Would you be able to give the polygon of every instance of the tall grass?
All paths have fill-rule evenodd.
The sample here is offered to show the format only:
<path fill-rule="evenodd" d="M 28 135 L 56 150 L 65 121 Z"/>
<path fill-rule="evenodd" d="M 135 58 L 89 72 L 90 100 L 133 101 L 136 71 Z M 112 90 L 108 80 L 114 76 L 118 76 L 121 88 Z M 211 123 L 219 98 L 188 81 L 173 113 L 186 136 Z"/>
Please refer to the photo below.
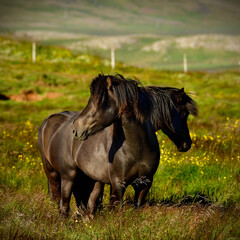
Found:
<path fill-rule="evenodd" d="M 109 67 L 104 65 L 104 60 L 89 56 L 89 63 L 78 61 L 82 56 L 66 52 L 67 58 L 63 60 L 61 56 L 66 50 L 48 47 L 41 50 L 48 53 L 41 56 L 42 60 L 33 65 L 28 57 L 18 57 L 27 55 L 31 44 L 0 39 L 1 50 L 0 55 L 0 93 L 9 96 L 22 94 L 25 90 L 31 90 L 37 95 L 43 96 L 43 100 L 30 102 L 23 101 L 17 102 L 12 100 L 0 102 L 1 115 L 0 116 L 0 235 L 2 239 L 229 239 L 237 239 L 240 235 L 240 222 L 239 218 L 240 210 L 240 170 L 239 133 L 240 129 L 239 110 L 239 88 L 240 74 L 236 70 L 222 73 L 193 73 L 185 74 L 178 72 L 161 72 L 148 69 L 139 69 L 118 64 L 116 71 L 127 77 L 135 77 L 142 81 L 145 86 L 152 84 L 166 86 L 185 87 L 186 92 L 192 92 L 192 97 L 198 102 L 200 109 L 200 117 L 189 119 L 189 126 L 193 143 L 191 150 L 186 153 L 179 153 L 171 141 L 160 131 L 157 134 L 161 151 L 161 157 L 159 167 L 154 177 L 154 182 L 147 199 L 147 205 L 139 209 L 133 209 L 133 191 L 130 186 L 126 192 L 123 207 L 113 211 L 109 207 L 109 187 L 105 188 L 103 209 L 97 213 L 94 219 L 87 223 L 77 217 L 74 198 L 71 202 L 71 216 L 67 219 L 60 218 L 56 205 L 50 202 L 47 189 L 47 180 L 43 170 L 37 144 L 37 131 L 40 124 L 49 114 L 65 110 L 80 110 L 86 105 L 89 94 L 89 85 L 92 78 L 102 70 L 107 74 L 112 73 Z M 53 99 L 46 99 L 46 92 L 58 92 L 63 93 L 61 97 Z"/>

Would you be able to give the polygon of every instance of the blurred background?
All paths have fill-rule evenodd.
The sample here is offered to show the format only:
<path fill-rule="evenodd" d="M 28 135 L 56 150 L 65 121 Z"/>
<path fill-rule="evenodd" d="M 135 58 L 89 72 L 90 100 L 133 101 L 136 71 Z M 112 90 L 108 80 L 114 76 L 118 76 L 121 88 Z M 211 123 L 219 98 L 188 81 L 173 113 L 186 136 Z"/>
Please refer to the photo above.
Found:
<path fill-rule="evenodd" d="M 109 59 L 113 50 L 115 54 L 115 59 L 127 65 L 165 70 L 183 70 L 183 61 L 186 61 L 188 70 L 218 71 L 240 67 L 240 0 L 198 0 L 194 1 L 188 0 L 181 1 L 173 0 L 153 0 L 149 1 L 133 0 L 44 0 L 0 0 L 0 35 L 13 37 L 22 40 L 36 41 L 38 43 L 46 45 L 59 45 L 78 53 L 84 53 Z"/>
<path fill-rule="evenodd" d="M 239 239 L 240 233 L 240 113 L 240 0 L 130 0 L 0 0 L 0 239 L 115 239 L 129 240 L 134 239 L 190 239 Z M 161 155 L 159 167 L 155 175 L 153 184 L 147 198 L 147 205 L 137 211 L 133 210 L 134 189 L 128 187 L 125 193 L 123 210 L 109 211 L 109 185 L 104 192 L 103 209 L 89 222 L 82 221 L 76 214 L 77 210 L 74 198 L 72 196 L 70 218 L 64 219 L 59 217 L 57 206 L 49 201 L 47 178 L 44 171 L 37 143 L 39 126 L 45 118 L 51 114 L 63 111 L 79 111 L 86 106 L 90 94 L 89 87 L 92 79 L 101 72 L 105 74 L 113 74 L 117 72 L 128 78 L 137 79 L 144 85 L 170 86 L 184 89 L 199 104 L 199 117 L 195 118 L 189 116 L 188 124 L 193 145 L 187 153 L 179 153 L 170 139 L 160 131 L 157 134 Z"/>

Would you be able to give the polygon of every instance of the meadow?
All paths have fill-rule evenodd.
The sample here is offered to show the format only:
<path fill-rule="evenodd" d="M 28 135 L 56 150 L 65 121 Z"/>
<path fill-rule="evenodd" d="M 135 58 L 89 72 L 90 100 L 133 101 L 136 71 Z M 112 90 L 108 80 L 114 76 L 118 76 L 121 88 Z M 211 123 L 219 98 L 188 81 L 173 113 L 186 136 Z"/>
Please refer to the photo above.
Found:
<path fill-rule="evenodd" d="M 63 48 L 38 45 L 36 63 L 31 62 L 31 44 L 0 37 L 0 93 L 10 99 L 0 102 L 0 239 L 7 239 L 192 239 L 240 239 L 240 153 L 239 149 L 240 131 L 239 99 L 240 85 L 240 70 L 230 70 L 219 73 L 162 71 L 132 67 L 117 63 L 114 72 L 110 67 L 110 62 L 102 58 L 79 53 L 73 53 Z M 57 206 L 49 200 L 46 177 L 43 170 L 37 143 L 37 131 L 42 121 L 50 114 L 66 110 L 80 111 L 86 105 L 89 95 L 89 88 L 91 81 L 99 72 L 110 74 L 117 72 L 127 77 L 139 79 L 143 85 L 151 85 L 181 87 L 195 99 L 199 106 L 199 118 L 189 117 L 189 127 L 193 143 L 192 148 L 186 153 L 179 153 L 173 144 L 161 131 L 157 132 L 161 153 L 160 163 L 150 192 L 147 198 L 147 204 L 138 210 L 133 208 L 133 191 L 130 186 L 125 193 L 123 207 L 113 210 L 109 209 L 109 186 L 105 188 L 103 208 L 97 212 L 94 219 L 86 222 L 77 217 L 74 197 L 71 202 L 71 213 L 68 219 L 61 218 L 58 213 Z"/>

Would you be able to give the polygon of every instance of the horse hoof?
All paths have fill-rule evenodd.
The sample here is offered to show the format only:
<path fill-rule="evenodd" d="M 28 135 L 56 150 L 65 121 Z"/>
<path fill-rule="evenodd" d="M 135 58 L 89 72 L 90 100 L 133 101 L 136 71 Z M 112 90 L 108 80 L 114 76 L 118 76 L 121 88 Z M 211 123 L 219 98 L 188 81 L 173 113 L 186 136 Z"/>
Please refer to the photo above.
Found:
<path fill-rule="evenodd" d="M 78 218 L 80 217 L 84 223 L 88 223 L 92 220 L 94 219 L 94 215 L 91 213 L 80 211 L 79 210 L 75 213 L 75 217 Z"/>
<path fill-rule="evenodd" d="M 63 217 L 67 218 L 69 215 L 69 210 L 61 208 L 60 207 L 59 212 L 60 216 Z"/>

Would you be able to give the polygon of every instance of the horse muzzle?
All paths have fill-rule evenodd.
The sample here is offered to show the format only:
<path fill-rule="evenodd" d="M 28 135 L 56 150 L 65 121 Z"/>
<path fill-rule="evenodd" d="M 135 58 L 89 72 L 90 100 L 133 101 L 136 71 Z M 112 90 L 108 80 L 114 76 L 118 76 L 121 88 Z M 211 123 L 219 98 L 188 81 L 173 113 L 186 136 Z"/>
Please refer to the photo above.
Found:
<path fill-rule="evenodd" d="M 187 152 L 191 147 L 191 142 L 187 143 L 188 142 L 184 142 L 182 145 L 177 147 L 178 151 L 183 152 Z"/>

